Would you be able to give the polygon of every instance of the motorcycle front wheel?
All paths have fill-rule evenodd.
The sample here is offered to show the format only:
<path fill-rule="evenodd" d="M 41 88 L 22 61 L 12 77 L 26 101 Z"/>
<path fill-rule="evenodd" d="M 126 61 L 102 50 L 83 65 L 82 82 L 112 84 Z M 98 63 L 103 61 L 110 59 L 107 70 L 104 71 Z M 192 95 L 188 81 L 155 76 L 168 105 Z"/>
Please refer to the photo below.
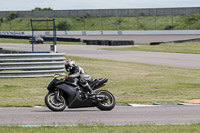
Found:
<path fill-rule="evenodd" d="M 112 110 L 115 106 L 116 102 L 115 103 L 115 98 L 112 93 L 106 90 L 98 90 L 94 92 L 98 95 L 103 95 L 107 97 L 108 99 L 97 103 L 96 107 L 101 110 L 106 111 Z"/>
<path fill-rule="evenodd" d="M 64 97 L 61 95 L 59 96 L 60 100 L 57 99 L 54 92 L 49 92 L 45 97 L 45 103 L 48 108 L 53 111 L 63 111 L 65 109 L 67 105 L 66 106 L 66 101 Z"/>

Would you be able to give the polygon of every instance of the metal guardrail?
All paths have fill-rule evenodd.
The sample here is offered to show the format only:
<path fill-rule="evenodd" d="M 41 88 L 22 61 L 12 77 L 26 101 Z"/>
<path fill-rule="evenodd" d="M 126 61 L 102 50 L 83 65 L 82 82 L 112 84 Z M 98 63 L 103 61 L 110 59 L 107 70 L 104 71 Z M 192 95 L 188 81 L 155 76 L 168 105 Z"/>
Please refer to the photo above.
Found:
<path fill-rule="evenodd" d="M 33 53 L 29 54 L 0 54 L 0 78 L 6 78 L 25 77 L 36 77 L 51 76 L 56 73 L 63 75 L 65 74 L 64 71 L 64 65 L 65 61 L 64 53 Z"/>

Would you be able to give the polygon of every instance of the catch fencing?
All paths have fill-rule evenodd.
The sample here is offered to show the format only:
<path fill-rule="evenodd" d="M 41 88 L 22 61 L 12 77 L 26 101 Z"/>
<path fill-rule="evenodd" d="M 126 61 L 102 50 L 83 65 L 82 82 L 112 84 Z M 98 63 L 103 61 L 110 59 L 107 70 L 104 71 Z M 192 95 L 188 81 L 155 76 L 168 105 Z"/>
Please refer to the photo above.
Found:
<path fill-rule="evenodd" d="M 56 73 L 63 75 L 65 74 L 64 71 L 64 65 L 65 61 L 64 53 L 27 53 L 23 54 L 0 54 L 0 78 L 8 78 L 27 77 L 35 77 L 52 76 Z"/>
<path fill-rule="evenodd" d="M 114 17 L 101 17 L 103 16 L 95 17 L 83 17 L 79 18 L 75 17 L 70 17 L 56 18 L 56 20 L 57 30 L 64 31 L 72 31 L 70 32 L 77 31 L 89 31 L 104 30 L 108 31 L 115 30 L 194 30 L 199 29 L 199 20 L 200 22 L 199 14 L 192 14 L 194 15 L 190 15 L 168 16 L 146 16 L 126 17 L 122 17 L 118 16 Z M 7 18 L 2 18 L 2 22 L 0 19 L 0 31 L 31 31 L 31 26 L 30 21 L 31 17 L 27 18 L 15 18 L 17 19 L 7 21 Z M 46 29 L 48 29 L 50 24 L 48 23 L 39 23 L 35 26 L 40 27 L 42 27 Z M 62 23 L 62 27 L 57 27 Z M 1 15 L 0 18 L 1 20 Z"/>
<path fill-rule="evenodd" d="M 200 13 L 200 7 L 183 7 L 179 8 L 147 8 L 129 9 L 91 9 L 73 10 L 48 10 L 40 11 L 36 10 L 30 11 L 16 11 L 19 17 L 79 17 L 87 15 L 94 17 L 102 16 L 103 17 L 109 17 L 122 16 L 126 17 L 139 16 L 160 16 L 179 15 L 186 15 L 191 14 Z M 11 11 L 0 11 L 0 17 L 8 17 L 10 12 Z"/>
<path fill-rule="evenodd" d="M 30 21 L 31 18 L 56 18 L 56 25 L 60 24 L 61 26 L 59 29 L 57 25 L 57 30 L 67 30 L 74 31 L 85 30 L 83 31 L 90 30 L 149 30 L 192 30 L 199 29 L 199 19 L 200 7 L 188 7 L 186 8 L 155 8 L 133 9 L 97 9 L 91 10 L 64 10 L 42 11 L 14 11 L 17 15 L 18 19 L 11 20 L 7 19 L 12 11 L 0 11 L 0 31 L 19 31 L 23 30 L 27 31 L 31 30 L 31 26 Z M 45 22 L 43 24 L 40 22 L 37 27 L 39 27 L 39 25 L 44 28 L 51 25 Z M 64 21 L 68 24 L 61 25 Z"/>

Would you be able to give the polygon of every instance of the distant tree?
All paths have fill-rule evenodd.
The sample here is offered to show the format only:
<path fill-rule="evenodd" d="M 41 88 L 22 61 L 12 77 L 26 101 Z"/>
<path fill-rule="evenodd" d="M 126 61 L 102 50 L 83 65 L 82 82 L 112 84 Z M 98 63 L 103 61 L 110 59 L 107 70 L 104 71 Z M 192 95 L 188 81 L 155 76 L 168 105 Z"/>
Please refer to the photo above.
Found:
<path fill-rule="evenodd" d="M 115 24 L 118 25 L 120 30 L 121 30 L 121 25 L 124 21 L 125 22 L 122 18 L 120 18 L 116 20 Z"/>
<path fill-rule="evenodd" d="M 38 7 L 34 7 L 36 8 L 32 10 L 35 11 L 40 11 L 42 9 Z"/>
<path fill-rule="evenodd" d="M 3 18 L 0 18 L 0 22 L 3 23 L 4 19 L 3 21 Z"/>
<path fill-rule="evenodd" d="M 47 11 L 51 10 L 49 11 L 53 10 L 53 9 L 49 7 L 47 8 L 34 7 L 36 8 L 31 11 L 40 11 L 49 10 Z"/>
<path fill-rule="evenodd" d="M 48 10 L 52 11 L 53 9 L 49 7 L 47 8 L 42 8 L 42 10 Z"/>
<path fill-rule="evenodd" d="M 89 18 L 91 15 L 88 13 L 86 13 L 82 15 L 82 18 L 85 19 Z"/>
<path fill-rule="evenodd" d="M 168 25 L 163 29 L 166 30 L 171 30 L 175 28 L 177 26 L 173 25 Z"/>
<path fill-rule="evenodd" d="M 58 23 L 56 27 L 57 27 L 58 30 L 71 30 L 72 27 L 70 23 L 66 21 L 62 21 Z"/>
<path fill-rule="evenodd" d="M 7 18 L 8 20 L 12 20 L 18 17 L 17 13 L 15 12 L 10 12 L 8 17 Z"/>

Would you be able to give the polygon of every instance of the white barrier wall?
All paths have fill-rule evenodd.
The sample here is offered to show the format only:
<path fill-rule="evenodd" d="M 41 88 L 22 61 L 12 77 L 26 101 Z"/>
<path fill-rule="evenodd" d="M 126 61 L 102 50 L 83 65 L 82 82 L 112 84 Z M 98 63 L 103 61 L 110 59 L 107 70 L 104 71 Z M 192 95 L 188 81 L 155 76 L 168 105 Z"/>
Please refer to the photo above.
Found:
<path fill-rule="evenodd" d="M 60 36 L 74 36 L 91 35 L 125 35 L 196 35 L 200 34 L 200 30 L 154 30 L 150 31 L 151 30 L 147 31 L 57 31 L 57 35 Z M 8 35 L 25 36 L 32 36 L 32 31 L 0 31 L 0 35 Z M 35 31 L 34 34 L 36 36 L 41 36 L 39 35 L 46 36 L 52 36 L 53 34 L 53 32 L 51 31 Z"/>

